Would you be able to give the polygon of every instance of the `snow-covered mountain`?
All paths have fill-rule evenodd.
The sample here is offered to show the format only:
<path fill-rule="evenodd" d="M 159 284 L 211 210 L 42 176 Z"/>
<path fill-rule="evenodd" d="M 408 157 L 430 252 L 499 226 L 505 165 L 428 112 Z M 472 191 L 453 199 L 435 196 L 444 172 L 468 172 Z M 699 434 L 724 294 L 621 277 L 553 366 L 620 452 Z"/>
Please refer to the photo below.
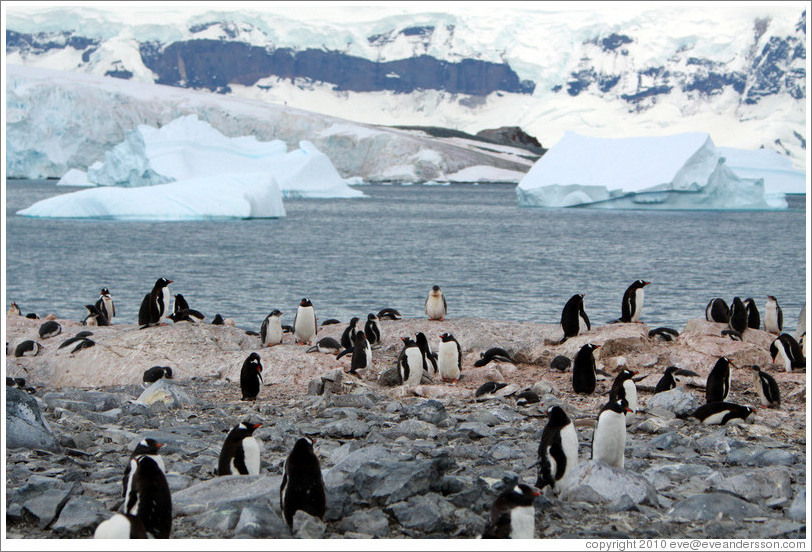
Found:
<path fill-rule="evenodd" d="M 567 130 L 608 137 L 706 131 L 719 146 L 755 149 L 763 146 L 791 156 L 800 168 L 804 165 L 806 134 L 807 27 L 805 3 L 755 6 L 650 4 L 618 6 L 574 3 L 564 11 L 544 10 L 544 4 L 528 3 L 529 8 L 509 3 L 497 13 L 483 13 L 482 7 L 450 12 L 419 12 L 400 7 L 285 7 L 211 12 L 120 10 L 116 13 L 87 8 L 7 8 L 6 61 L 11 63 L 197 89 L 294 107 L 370 124 L 450 127 L 472 133 L 488 128 L 519 126 L 550 148 Z"/>

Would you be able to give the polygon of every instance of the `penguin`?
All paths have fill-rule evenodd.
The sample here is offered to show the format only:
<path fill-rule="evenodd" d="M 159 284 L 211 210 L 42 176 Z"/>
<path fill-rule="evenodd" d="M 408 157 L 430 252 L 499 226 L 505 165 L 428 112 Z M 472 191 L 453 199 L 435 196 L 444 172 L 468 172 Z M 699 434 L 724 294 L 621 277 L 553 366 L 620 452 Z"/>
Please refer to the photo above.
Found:
<path fill-rule="evenodd" d="M 349 373 L 355 375 L 359 369 L 373 368 L 371 346 L 364 331 L 356 331 L 355 341 L 352 353 L 351 362 Z"/>
<path fill-rule="evenodd" d="M 100 292 L 100 298 L 96 301 L 95 306 L 105 317 L 110 325 L 112 321 L 115 315 L 115 309 L 112 297 L 108 289 L 109 288 L 102 288 Z"/>
<path fill-rule="evenodd" d="M 747 327 L 753 329 L 761 329 L 761 323 L 760 316 L 755 300 L 752 298 L 747 298 L 744 302 L 746 309 L 748 322 Z"/>
<path fill-rule="evenodd" d="M 144 371 L 142 382 L 142 385 L 145 387 L 150 385 L 163 378 L 168 379 L 172 379 L 173 377 L 172 369 L 170 367 L 160 366 L 154 366 Z"/>
<path fill-rule="evenodd" d="M 556 495 L 561 491 L 561 485 L 578 464 L 578 438 L 574 425 L 562 408 L 556 405 L 547 409 L 548 421 L 543 430 L 538 450 L 538 475 L 535 487 L 542 490 L 548 485 Z"/>
<path fill-rule="evenodd" d="M 769 351 L 774 365 L 779 354 L 782 358 L 786 372 L 792 372 L 793 368 L 806 368 L 806 360 L 801 347 L 797 341 L 789 334 L 782 333 L 771 343 Z"/>
<path fill-rule="evenodd" d="M 105 316 L 93 305 L 89 304 L 84 306 L 88 313 L 85 318 L 82 322 L 83 325 L 90 326 L 108 326 L 109 322 Z"/>
<path fill-rule="evenodd" d="M 705 425 L 716 425 L 739 424 L 746 422 L 755 411 L 752 407 L 742 406 L 737 404 L 719 401 L 719 402 L 708 403 L 697 408 L 692 415 Z"/>
<path fill-rule="evenodd" d="M 660 393 L 666 391 L 673 389 L 677 386 L 677 382 L 674 376 L 674 372 L 680 369 L 675 366 L 668 366 L 665 371 L 663 375 L 655 387 L 654 394 Z"/>
<path fill-rule="evenodd" d="M 648 336 L 651 339 L 656 339 L 662 341 L 669 342 L 673 342 L 679 335 L 678 331 L 671 328 L 665 327 L 659 327 L 649 331 Z"/>
<path fill-rule="evenodd" d="M 800 336 L 798 341 L 803 357 L 806 357 L 806 332 L 804 331 Z"/>
<path fill-rule="evenodd" d="M 10 377 L 6 376 L 6 386 L 15 388 L 20 389 L 24 389 L 26 384 L 25 378 L 20 378 Z"/>
<path fill-rule="evenodd" d="M 623 369 L 616 377 L 610 390 L 609 402 L 616 402 L 622 399 L 626 400 L 628 405 L 629 411 L 626 416 L 626 426 L 630 425 L 634 420 L 638 407 L 638 398 L 636 385 L 633 378 L 638 372 L 627 369 Z"/>
<path fill-rule="evenodd" d="M 326 509 L 326 493 L 319 461 L 313 449 L 313 440 L 303 437 L 298 440 L 284 463 L 283 477 L 280 490 L 280 504 L 286 524 L 292 528 L 295 512 L 300 510 L 318 518 L 323 519 Z"/>
<path fill-rule="evenodd" d="M 21 310 L 20 309 L 16 302 L 11 302 L 8 310 L 7 313 L 8 316 L 22 316 Z"/>
<path fill-rule="evenodd" d="M 374 345 L 381 342 L 381 330 L 378 321 L 377 314 L 369 313 L 364 328 L 365 335 L 370 345 Z"/>
<path fill-rule="evenodd" d="M 705 311 L 705 316 L 707 321 L 722 323 L 728 323 L 730 316 L 729 308 L 724 299 L 718 298 L 714 298 L 707 304 Z"/>
<path fill-rule="evenodd" d="M 731 379 L 731 374 L 730 367 L 735 365 L 726 357 L 720 357 L 709 374 L 706 383 L 706 403 L 721 402 L 725 401 L 729 395 Z"/>
<path fill-rule="evenodd" d="M 306 351 L 307 353 L 316 352 L 320 352 L 320 353 L 337 355 L 341 350 L 341 345 L 337 340 L 331 337 L 323 337 L 317 341 L 315 345 L 311 347 Z"/>
<path fill-rule="evenodd" d="M 145 295 L 140 307 L 138 317 L 138 323 L 141 328 L 158 325 L 162 323 L 169 316 L 169 308 L 171 295 L 167 286 L 174 281 L 162 277 L 157 279 L 151 291 Z"/>
<path fill-rule="evenodd" d="M 132 461 L 140 456 L 147 456 L 151 458 L 162 472 L 166 473 L 165 465 L 162 458 L 159 453 L 159 449 L 165 445 L 151 438 L 145 438 L 137 443 L 129 458 L 130 462 L 126 466 L 122 482 L 123 489 L 122 494 L 126 500 L 128 489 L 132 486 L 131 477 L 133 474 L 133 466 Z"/>
<path fill-rule="evenodd" d="M 224 320 L 221 314 L 217 313 L 212 320 L 211 324 L 214 325 L 224 325 Z"/>
<path fill-rule="evenodd" d="M 415 341 L 408 337 L 402 338 L 404 345 L 398 359 L 398 369 L 401 381 L 405 385 L 416 385 L 420 384 L 424 370 L 424 358 L 421 350 Z"/>
<path fill-rule="evenodd" d="M 379 311 L 377 315 L 379 319 L 384 320 L 401 320 L 402 316 L 396 309 L 392 308 L 384 308 Z"/>
<path fill-rule="evenodd" d="M 281 320 L 283 313 L 277 309 L 273 309 L 265 318 L 261 324 L 260 335 L 261 345 L 264 347 L 269 347 L 281 343 L 283 335 Z"/>
<path fill-rule="evenodd" d="M 758 365 L 753 365 L 754 385 L 762 405 L 771 408 L 780 408 L 780 404 L 781 400 L 779 387 L 775 379 L 769 374 L 761 370 Z"/>
<path fill-rule="evenodd" d="M 320 324 L 322 327 L 332 325 L 336 325 L 341 323 L 339 319 L 330 318 L 321 322 L 321 324 Z"/>
<path fill-rule="evenodd" d="M 115 513 L 112 517 L 100 523 L 96 528 L 94 532 L 94 539 L 144 539 L 148 538 L 144 525 L 138 517 L 127 514 Z"/>
<path fill-rule="evenodd" d="M 59 345 L 58 349 L 61 349 L 70 345 L 82 339 L 93 335 L 93 332 L 89 331 L 80 331 L 74 336 L 64 341 Z"/>
<path fill-rule="evenodd" d="M 534 404 L 540 402 L 541 400 L 537 393 L 536 393 L 531 389 L 527 389 L 522 391 L 516 395 L 516 402 L 517 406 L 526 406 L 530 404 Z"/>
<path fill-rule="evenodd" d="M 568 338 L 576 336 L 583 331 L 589 331 L 591 328 L 589 320 L 585 312 L 583 304 L 584 294 L 575 294 L 568 300 L 563 309 L 560 322 L 564 333 L 564 337 L 558 344 L 564 343 Z"/>
<path fill-rule="evenodd" d="M 183 309 L 172 313 L 167 318 L 173 321 L 173 323 L 184 322 L 196 323 L 201 322 L 205 319 L 205 315 L 199 311 L 192 309 Z"/>
<path fill-rule="evenodd" d="M 125 496 L 124 513 L 136 516 L 142 521 L 148 535 L 160 539 L 169 538 L 171 532 L 172 518 L 172 504 L 170 490 L 164 472 L 158 465 L 151 455 L 141 455 L 133 458 L 130 462 L 131 475 L 128 480 L 128 484 Z"/>
<path fill-rule="evenodd" d="M 461 373 L 461 359 L 462 357 L 460 345 L 453 335 L 449 333 L 444 333 L 440 335 L 441 341 L 438 350 L 437 366 L 440 377 L 444 381 L 451 381 L 453 384 L 457 382 Z"/>
<path fill-rule="evenodd" d="M 77 353 L 80 350 L 92 347 L 96 344 L 92 339 L 87 338 L 83 338 L 79 340 L 71 351 L 71 354 Z"/>
<path fill-rule="evenodd" d="M 730 329 L 726 329 L 721 331 L 721 336 L 725 337 L 729 337 L 731 339 L 735 341 L 743 341 L 742 335 L 738 332 L 734 330 Z"/>
<path fill-rule="evenodd" d="M 255 400 L 261 390 L 263 384 L 262 373 L 262 366 L 260 357 L 256 352 L 252 352 L 246 359 L 242 366 L 240 376 L 240 385 L 243 401 L 251 400 Z"/>
<path fill-rule="evenodd" d="M 626 427 L 625 416 L 630 410 L 625 399 L 617 401 L 610 401 L 601 409 L 593 435 L 592 448 L 592 460 L 602 461 L 616 468 L 623 469 L 625 462 L 625 451 Z"/>
<path fill-rule="evenodd" d="M 177 313 L 183 310 L 191 309 L 184 296 L 179 293 L 174 296 L 174 304 L 173 313 Z"/>
<path fill-rule="evenodd" d="M 506 362 L 514 364 L 516 363 L 505 349 L 497 347 L 489 349 L 483 353 L 480 353 L 480 359 L 474 363 L 474 367 L 482 367 L 493 361 Z"/>
<path fill-rule="evenodd" d="M 488 381 L 481 385 L 475 392 L 475 399 L 486 398 L 493 398 L 487 396 L 494 395 L 498 391 L 508 386 L 508 384 L 503 382 L 498 382 Z"/>
<path fill-rule="evenodd" d="M 356 331 L 357 333 L 356 325 L 360 319 L 357 317 L 352 317 L 348 325 L 344 330 L 342 334 L 340 342 L 342 347 L 346 350 L 347 349 L 352 349 L 354 345 Z"/>
<path fill-rule="evenodd" d="M 16 346 L 14 353 L 14 356 L 18 358 L 25 356 L 36 356 L 39 352 L 41 348 L 40 344 L 32 340 L 26 340 Z"/>
<path fill-rule="evenodd" d="M 260 466 L 260 446 L 253 434 L 256 429 L 262 425 L 258 423 L 251 423 L 246 420 L 238 424 L 228 433 L 220 453 L 216 475 L 220 476 L 233 475 L 258 475 Z"/>
<path fill-rule="evenodd" d="M 535 535 L 535 511 L 534 506 L 535 498 L 541 493 L 528 485 L 516 483 L 497 497 L 492 505 L 490 513 L 491 517 L 489 526 L 483 534 L 483 538 L 510 539 L 532 539 Z"/>
<path fill-rule="evenodd" d="M 572 382 L 574 392 L 578 393 L 591 394 L 595 390 L 597 379 L 594 351 L 601 346 L 587 343 L 579 351 L 574 358 Z"/>
<path fill-rule="evenodd" d="M 425 312 L 430 320 L 443 320 L 447 314 L 447 305 L 445 296 L 441 289 L 438 285 L 434 285 L 425 302 Z"/>
<path fill-rule="evenodd" d="M 317 332 L 317 320 L 315 314 L 314 308 L 309 299 L 303 298 L 294 317 L 293 328 L 294 338 L 295 342 L 312 345 L 315 339 Z"/>
<path fill-rule="evenodd" d="M 415 336 L 415 340 L 423 355 L 423 366 L 424 370 L 428 375 L 429 377 L 434 378 L 438 373 L 437 354 L 432 351 L 427 338 L 423 332 L 418 332 Z"/>
<path fill-rule="evenodd" d="M 46 339 L 60 334 L 62 330 L 62 326 L 57 322 L 53 320 L 43 322 L 38 331 L 39 337 L 42 339 Z"/>
<path fill-rule="evenodd" d="M 26 318 L 31 319 L 37 319 L 41 318 L 35 313 L 27 313 L 25 316 Z"/>
<path fill-rule="evenodd" d="M 640 316 L 642 311 L 644 298 L 644 288 L 651 283 L 643 280 L 636 280 L 624 292 L 622 304 L 622 314 L 619 321 L 624 323 L 635 322 L 640 322 Z"/>
<path fill-rule="evenodd" d="M 567 371 L 570 367 L 572 363 L 568 357 L 562 355 L 558 355 L 552 360 L 550 364 L 550 368 L 563 372 Z"/>
<path fill-rule="evenodd" d="M 739 297 L 734 297 L 733 301 L 730 308 L 729 328 L 743 334 L 748 326 L 748 316 L 747 309 L 742 301 Z"/>
<path fill-rule="evenodd" d="M 782 310 L 774 296 L 768 295 L 768 299 L 765 307 L 764 326 L 765 331 L 775 334 L 780 334 L 783 329 L 783 315 Z"/>

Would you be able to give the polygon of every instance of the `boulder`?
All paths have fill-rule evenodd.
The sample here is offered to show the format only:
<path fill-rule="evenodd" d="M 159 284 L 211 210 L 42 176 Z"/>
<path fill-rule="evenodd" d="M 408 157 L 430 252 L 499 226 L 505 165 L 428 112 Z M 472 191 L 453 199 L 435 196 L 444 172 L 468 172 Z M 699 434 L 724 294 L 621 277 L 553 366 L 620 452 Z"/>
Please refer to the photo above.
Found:
<path fill-rule="evenodd" d="M 666 514 L 670 517 L 677 520 L 700 521 L 708 521 L 723 518 L 735 520 L 758 517 L 765 517 L 767 514 L 765 510 L 734 495 L 722 492 L 712 492 L 692 496 L 674 505 Z"/>
<path fill-rule="evenodd" d="M 193 399 L 176 384 L 167 379 L 163 378 L 157 381 L 146 388 L 142 394 L 138 397 L 137 402 L 142 404 L 153 405 L 156 403 L 163 403 L 170 408 L 180 408 L 194 405 Z"/>
<path fill-rule="evenodd" d="M 649 398 L 646 404 L 647 411 L 654 413 L 661 410 L 673 413 L 676 416 L 687 416 L 693 413 L 703 403 L 695 396 L 680 386 L 673 389 L 653 395 Z"/>
<path fill-rule="evenodd" d="M 58 518 L 52 525 L 52 530 L 61 535 L 74 537 L 93 530 L 103 521 L 110 517 L 111 512 L 100 501 L 88 496 L 81 495 L 70 498 L 61 511 Z"/>
<path fill-rule="evenodd" d="M 625 494 L 636 504 L 645 503 L 654 505 L 658 504 L 656 491 L 652 484 L 642 476 L 625 470 L 612 467 L 602 462 L 590 460 L 578 464 L 561 491 L 560 498 L 566 501 L 579 501 L 609 504 L 618 502 Z"/>
<path fill-rule="evenodd" d="M 261 503 L 249 505 L 243 508 L 234 530 L 234 538 L 291 538 L 291 534 L 288 527 L 279 515 L 272 508 L 266 501 L 265 505 Z"/>
<path fill-rule="evenodd" d="M 391 511 L 397 520 L 404 528 L 426 533 L 442 532 L 446 533 L 454 528 L 451 517 L 456 508 L 440 495 L 435 493 L 430 493 L 412 497 L 405 501 L 399 502 L 391 506 Z"/>
<path fill-rule="evenodd" d="M 61 450 L 59 443 L 42 417 L 38 403 L 31 395 L 16 388 L 6 387 L 6 448 L 11 449 L 23 448 L 35 450 L 45 450 L 56 452 Z"/>
<path fill-rule="evenodd" d="M 264 499 L 277 501 L 279 497 L 281 482 L 281 476 L 256 475 L 234 475 L 218 477 L 192 485 L 173 494 L 173 511 L 180 515 L 188 515 L 197 514 L 226 505 L 240 505 L 257 502 Z"/>

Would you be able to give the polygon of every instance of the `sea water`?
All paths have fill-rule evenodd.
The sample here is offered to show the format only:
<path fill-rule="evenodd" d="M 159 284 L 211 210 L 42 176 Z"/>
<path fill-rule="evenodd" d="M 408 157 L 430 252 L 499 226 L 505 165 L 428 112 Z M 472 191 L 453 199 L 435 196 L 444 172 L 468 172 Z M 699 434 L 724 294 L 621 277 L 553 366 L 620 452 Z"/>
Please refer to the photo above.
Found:
<path fill-rule="evenodd" d="M 336 318 L 343 322 L 391 306 L 407 317 L 424 317 L 424 301 L 433 284 L 440 285 L 447 297 L 449 317 L 479 317 L 487 319 L 559 323 L 562 306 L 575 293 L 585 293 L 585 309 L 593 324 L 603 324 L 620 316 L 622 294 L 636 278 L 649 281 L 641 320 L 651 327 L 668 326 L 680 330 L 689 319 L 703 317 L 706 304 L 713 298 L 753 297 L 763 314 L 767 294 L 776 296 L 783 309 L 786 330 L 794 330 L 805 297 L 806 273 L 805 210 L 767 212 L 550 210 L 518 207 L 514 185 L 388 186 L 358 186 L 368 197 L 359 199 L 285 200 L 287 217 L 271 220 L 176 222 L 131 222 L 104 220 L 35 219 L 16 216 L 15 212 L 49 196 L 76 191 L 48 181 L 11 181 L 7 181 L 6 230 L 6 294 L 26 313 L 49 314 L 79 321 L 85 316 L 84 304 L 96 302 L 100 288 L 108 287 L 116 303 L 116 321 L 135 323 L 141 299 L 161 275 L 173 281 L 171 293 L 182 293 L 190 305 L 211 319 L 217 313 L 234 319 L 239 328 L 258 330 L 264 317 L 276 307 L 284 313 L 283 324 L 291 324 L 300 300 L 310 298 L 319 319 Z"/>

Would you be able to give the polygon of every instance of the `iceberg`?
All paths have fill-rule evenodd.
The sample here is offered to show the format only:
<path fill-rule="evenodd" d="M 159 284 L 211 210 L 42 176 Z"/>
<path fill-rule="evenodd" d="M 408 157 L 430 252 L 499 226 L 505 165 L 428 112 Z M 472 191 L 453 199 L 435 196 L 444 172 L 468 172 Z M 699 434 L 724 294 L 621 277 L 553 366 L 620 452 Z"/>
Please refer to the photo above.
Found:
<path fill-rule="evenodd" d="M 620 209 L 722 209 L 759 210 L 787 208 L 778 178 L 773 178 L 769 187 L 764 183 L 771 179 L 769 173 L 748 155 L 755 152 L 740 150 L 733 153 L 737 165 L 731 166 L 723 153 L 706 133 L 687 133 L 658 137 L 633 137 L 613 139 L 590 137 L 567 131 L 562 139 L 534 164 L 517 186 L 519 205 L 535 207 L 570 207 Z M 746 165 L 750 170 L 740 172 L 736 169 Z M 770 167 L 777 161 L 764 162 Z"/>
<path fill-rule="evenodd" d="M 151 186 L 133 187 L 103 186 L 62 194 L 42 200 L 25 209 L 17 211 L 17 215 L 40 218 L 83 218 L 150 221 L 185 221 L 223 219 L 276 218 L 285 216 L 282 195 L 276 180 L 270 175 L 263 173 L 232 173 L 185 179 L 181 181 Z"/>

